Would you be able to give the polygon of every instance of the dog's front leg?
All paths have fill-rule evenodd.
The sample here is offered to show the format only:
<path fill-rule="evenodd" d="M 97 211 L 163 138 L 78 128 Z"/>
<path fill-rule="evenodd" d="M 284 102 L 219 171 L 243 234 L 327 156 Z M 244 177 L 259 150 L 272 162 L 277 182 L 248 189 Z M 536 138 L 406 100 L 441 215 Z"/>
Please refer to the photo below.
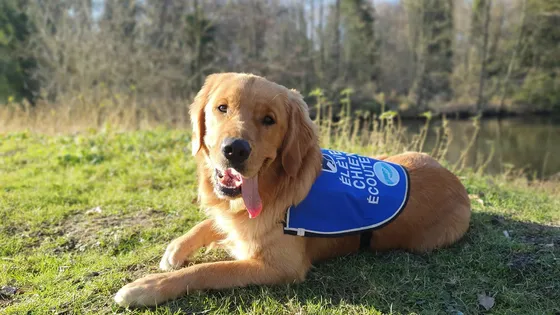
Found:
<path fill-rule="evenodd" d="M 304 265 L 297 268 L 285 266 L 274 266 L 258 260 L 252 260 L 227 261 L 211 263 L 205 263 L 193 266 L 176 271 L 158 274 L 153 274 L 130 283 L 119 290 L 115 297 L 115 301 L 122 306 L 147 306 L 156 305 L 194 291 L 209 289 L 222 289 L 247 286 L 248 285 L 264 285 L 299 282 L 303 280 L 309 267 Z"/>
<path fill-rule="evenodd" d="M 168 245 L 159 265 L 160 269 L 167 271 L 178 268 L 184 265 L 186 261 L 194 252 L 202 247 L 207 246 L 213 242 L 223 239 L 223 235 L 216 231 L 213 220 L 209 219 L 202 221 L 185 234 L 175 239 Z"/>

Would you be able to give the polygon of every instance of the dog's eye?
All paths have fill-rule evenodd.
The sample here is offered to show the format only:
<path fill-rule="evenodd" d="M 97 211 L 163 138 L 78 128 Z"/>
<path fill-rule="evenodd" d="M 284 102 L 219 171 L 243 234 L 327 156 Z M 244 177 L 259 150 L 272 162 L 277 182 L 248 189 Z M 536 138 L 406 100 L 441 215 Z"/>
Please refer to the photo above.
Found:
<path fill-rule="evenodd" d="M 220 112 L 226 113 L 227 111 L 227 105 L 223 104 L 221 105 L 220 105 L 217 107 Z"/>
<path fill-rule="evenodd" d="M 268 126 L 271 125 L 275 124 L 275 120 L 270 116 L 269 117 L 268 115 L 264 117 L 262 121 L 263 124 Z"/>

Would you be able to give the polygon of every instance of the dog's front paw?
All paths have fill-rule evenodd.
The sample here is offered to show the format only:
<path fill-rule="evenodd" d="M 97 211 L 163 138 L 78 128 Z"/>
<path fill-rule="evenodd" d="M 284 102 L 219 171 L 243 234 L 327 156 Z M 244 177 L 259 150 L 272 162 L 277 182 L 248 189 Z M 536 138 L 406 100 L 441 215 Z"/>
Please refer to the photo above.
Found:
<path fill-rule="evenodd" d="M 164 254 L 160 262 L 159 267 L 161 270 L 168 271 L 179 268 L 186 264 L 189 253 L 188 245 L 183 241 L 178 239 L 173 241 L 168 245 Z"/>
<path fill-rule="evenodd" d="M 169 277 L 165 274 L 154 274 L 137 280 L 126 285 L 119 290 L 114 297 L 115 302 L 122 307 L 151 306 L 156 305 L 178 296 L 181 292 L 173 292 Z"/>

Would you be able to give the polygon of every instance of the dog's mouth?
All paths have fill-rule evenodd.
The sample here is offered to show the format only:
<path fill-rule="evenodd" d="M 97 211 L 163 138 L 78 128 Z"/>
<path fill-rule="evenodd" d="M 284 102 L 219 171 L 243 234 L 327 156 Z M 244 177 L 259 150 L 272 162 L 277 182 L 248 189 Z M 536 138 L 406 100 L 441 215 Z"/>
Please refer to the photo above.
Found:
<path fill-rule="evenodd" d="M 241 175 L 239 172 L 232 168 L 228 168 L 223 171 L 215 168 L 216 187 L 215 187 L 218 193 L 226 196 L 232 198 L 242 197 L 250 218 L 254 218 L 258 216 L 262 210 L 262 202 L 258 190 L 258 174 L 251 178 L 247 178 Z"/>

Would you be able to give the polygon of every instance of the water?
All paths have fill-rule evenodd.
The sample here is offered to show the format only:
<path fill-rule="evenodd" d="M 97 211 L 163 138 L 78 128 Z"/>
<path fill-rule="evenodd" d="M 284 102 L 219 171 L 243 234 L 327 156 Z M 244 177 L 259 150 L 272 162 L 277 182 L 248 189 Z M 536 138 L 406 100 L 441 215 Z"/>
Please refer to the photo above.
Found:
<path fill-rule="evenodd" d="M 560 176 L 560 117 L 539 117 L 521 118 L 485 119 L 481 121 L 478 135 L 466 157 L 466 166 L 473 167 L 481 166 L 491 155 L 491 158 L 484 172 L 491 174 L 501 173 L 513 166 L 516 169 L 523 169 L 529 177 L 543 178 L 556 177 Z M 471 120 L 448 120 L 452 138 L 446 158 L 452 163 L 456 162 L 467 147 L 472 138 L 475 128 Z M 430 152 L 436 143 L 436 127 L 441 125 L 442 121 L 433 121 L 423 151 Z M 417 133 L 423 123 L 422 121 L 402 121 L 403 125 L 407 130 L 407 134 Z"/>

